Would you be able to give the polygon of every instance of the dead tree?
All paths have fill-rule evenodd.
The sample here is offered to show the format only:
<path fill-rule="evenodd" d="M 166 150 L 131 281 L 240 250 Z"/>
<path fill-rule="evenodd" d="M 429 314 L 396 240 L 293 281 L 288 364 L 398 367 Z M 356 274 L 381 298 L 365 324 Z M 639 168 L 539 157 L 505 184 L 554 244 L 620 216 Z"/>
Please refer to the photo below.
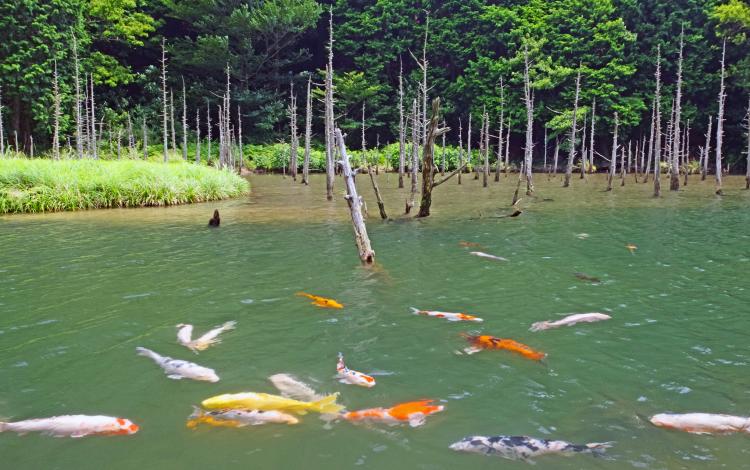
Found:
<path fill-rule="evenodd" d="M 746 161 L 746 189 L 750 189 L 750 99 L 749 99 L 746 118 L 747 142 L 746 156 L 747 160 Z"/>
<path fill-rule="evenodd" d="M 576 89 L 572 119 L 572 123 L 569 140 L 570 144 L 568 160 L 563 185 L 563 187 L 569 187 L 572 174 L 573 164 L 575 156 L 576 150 L 577 115 L 578 109 L 578 103 L 580 92 L 581 66 L 579 63 L 579 67 L 576 80 Z M 525 68 L 529 68 L 527 64 Z M 583 165 L 581 170 L 583 173 Z M 525 73 L 528 77 L 528 72 Z"/>
<path fill-rule="evenodd" d="M 98 160 L 98 146 L 96 130 L 96 125 L 95 102 L 94 94 L 93 73 L 90 76 L 90 111 L 91 115 L 90 118 L 91 130 L 90 132 L 91 146 L 93 153 L 93 158 Z"/>
<path fill-rule="evenodd" d="M 311 146 L 312 128 L 312 106 L 311 83 L 311 74 L 308 78 L 306 105 L 305 137 L 305 143 L 302 184 L 309 185 L 309 170 Z"/>
<path fill-rule="evenodd" d="M 709 116 L 709 123 L 708 130 L 706 136 L 706 146 L 704 152 L 704 157 L 702 173 L 701 179 L 703 182 L 706 178 L 708 170 L 708 164 L 710 152 L 710 148 L 712 135 L 712 125 L 713 123 L 712 116 Z"/>
<path fill-rule="evenodd" d="M 504 89 L 503 76 L 500 79 L 500 90 L 501 100 L 500 121 L 498 131 L 498 139 L 497 156 L 495 174 L 495 182 L 499 182 L 500 173 L 501 169 L 501 165 L 503 150 L 504 114 Z"/>
<path fill-rule="evenodd" d="M 648 156 L 644 174 L 644 183 L 647 183 L 649 176 L 651 168 L 654 147 L 655 129 L 655 97 L 652 101 L 652 111 L 650 127 L 650 134 L 648 146 Z"/>
<path fill-rule="evenodd" d="M 333 87 L 333 17 L 332 5 L 329 9 L 329 33 L 328 62 L 326 70 L 325 95 L 325 131 L 326 153 L 326 186 L 327 200 L 333 200 L 334 168 L 334 122 Z"/>
<path fill-rule="evenodd" d="M 198 107 L 196 110 L 196 142 L 195 163 L 200 165 L 201 159 L 201 155 L 200 148 L 201 144 L 200 125 L 200 112 Z"/>
<path fill-rule="evenodd" d="M 612 191 L 612 184 L 615 174 L 617 163 L 618 137 L 618 133 L 619 119 L 618 114 L 619 113 L 615 112 L 614 117 L 615 125 L 613 137 L 613 143 L 611 156 L 610 163 L 610 169 L 608 179 L 607 187 L 606 191 Z"/>
<path fill-rule="evenodd" d="M 459 119 L 459 148 L 458 163 L 458 167 L 461 168 L 464 166 L 463 159 L 463 153 L 462 130 L 462 124 L 460 116 Z M 461 172 L 459 172 L 457 178 L 457 184 L 461 185 Z"/>
<path fill-rule="evenodd" d="M 556 176 L 558 168 L 559 146 L 559 136 L 555 136 L 555 148 L 553 158 L 553 175 L 555 175 Z"/>
<path fill-rule="evenodd" d="M 586 159 L 588 150 L 586 146 L 587 144 L 588 120 L 588 113 L 584 113 L 584 118 L 582 140 L 581 148 L 580 167 L 580 179 L 585 179 Z"/>
<path fill-rule="evenodd" d="M 418 119 L 417 100 L 414 98 L 412 109 L 412 138 L 410 166 L 411 172 L 411 182 L 410 199 L 407 201 L 405 209 L 405 214 L 409 214 L 414 205 L 417 188 L 417 179 L 418 163 L 417 163 L 419 143 Z"/>
<path fill-rule="evenodd" d="M 120 160 L 121 158 L 121 139 L 122 129 L 118 127 L 117 132 L 117 159 Z"/>
<path fill-rule="evenodd" d="M 79 73 L 80 66 L 79 65 L 79 60 L 77 50 L 77 42 L 75 34 L 73 34 L 73 40 L 74 72 L 74 80 L 76 92 L 75 103 L 76 133 L 76 142 L 77 158 L 79 159 L 83 158 L 83 136 L 82 127 L 81 104 L 80 82 Z"/>
<path fill-rule="evenodd" d="M 590 139 L 589 148 L 588 168 L 585 168 L 581 171 L 585 172 L 587 171 L 589 172 L 593 171 L 594 154 L 595 146 L 595 130 L 596 108 L 596 99 L 594 98 L 592 102 L 592 111 L 590 132 L 589 139 Z"/>
<path fill-rule="evenodd" d="M 654 136 L 654 197 L 660 197 L 660 174 L 661 152 L 661 95 L 661 68 L 660 45 L 657 45 L 657 56 L 655 76 L 655 84 L 654 113 L 655 117 Z"/>
<path fill-rule="evenodd" d="M 174 90 L 170 89 L 170 115 L 171 137 L 172 150 L 173 154 L 177 153 L 176 139 L 175 124 L 175 110 L 173 96 L 173 91 Z"/>
<path fill-rule="evenodd" d="M 626 168 L 625 149 L 624 144 L 621 149 L 621 169 L 620 167 L 621 186 L 625 185 Z"/>
<path fill-rule="evenodd" d="M 689 140 L 690 130 L 690 120 L 687 120 L 686 125 L 683 141 L 683 150 L 682 154 L 684 159 L 682 167 L 684 172 L 684 179 L 683 186 L 687 186 L 688 182 L 688 178 L 689 170 L 688 166 L 689 158 L 689 152 L 690 144 Z"/>
<path fill-rule="evenodd" d="M 489 154 L 490 150 L 489 148 L 490 144 L 489 133 L 489 115 L 485 112 L 483 117 L 484 125 L 484 132 L 483 130 L 484 138 L 483 146 L 484 148 L 484 157 L 483 180 L 483 187 L 488 187 L 489 173 L 490 170 L 489 165 Z"/>
<path fill-rule="evenodd" d="M 185 86 L 184 77 L 182 77 L 183 97 L 183 102 L 182 125 L 182 139 L 183 137 L 182 148 L 183 160 L 187 161 L 188 157 L 187 139 L 188 135 L 187 117 L 186 96 L 186 90 Z"/>
<path fill-rule="evenodd" d="M 471 165 L 472 163 L 471 140 L 471 131 L 472 115 L 470 111 L 469 116 L 468 122 L 467 137 L 467 165 Z"/>
<path fill-rule="evenodd" d="M 242 134 L 242 118 L 240 105 L 238 103 L 237 108 L 237 122 L 238 126 L 237 135 L 238 153 L 239 163 L 239 172 L 241 175 L 244 165 L 244 152 Z"/>
<path fill-rule="evenodd" d="M 380 191 L 373 173 L 372 166 L 368 167 L 368 172 L 373 188 L 377 201 L 378 206 L 380 215 L 383 220 L 387 220 L 387 215 L 382 197 Z"/>
<path fill-rule="evenodd" d="M 144 114 L 143 121 L 143 126 L 142 130 L 143 134 L 142 140 L 143 148 L 144 161 L 148 159 L 148 134 L 147 123 L 145 115 Z"/>
<path fill-rule="evenodd" d="M 165 164 L 168 160 L 168 121 L 166 85 L 166 59 L 165 38 L 162 41 L 162 57 L 161 61 L 162 67 L 162 104 L 163 126 L 163 157 Z"/>
<path fill-rule="evenodd" d="M 60 106 L 60 96 L 58 84 L 58 80 L 57 63 L 55 58 L 54 63 L 53 84 L 54 106 L 54 115 L 53 138 L 52 146 L 53 148 L 53 158 L 58 161 L 60 157 L 59 130 L 61 113 Z M 0 141 L 2 141 L 2 131 L 0 131 Z"/>
<path fill-rule="evenodd" d="M 357 245 L 360 260 L 365 264 L 370 264 L 374 263 L 375 254 L 371 246 L 370 240 L 368 236 L 362 213 L 362 198 L 358 195 L 354 179 L 354 173 L 350 165 L 349 159 L 341 131 L 337 128 L 335 131 L 335 137 L 338 144 L 338 148 L 341 159 L 341 165 L 347 193 L 346 198 L 349 208 L 353 226 L 356 246 Z"/>
<path fill-rule="evenodd" d="M 446 164 L 446 136 L 444 133 L 442 136 L 442 144 L 441 161 L 441 165 L 440 170 L 441 176 L 445 176 Z M 444 120 L 443 123 L 443 127 L 446 127 L 446 124 Z"/>
<path fill-rule="evenodd" d="M 505 175 L 507 179 L 509 172 L 509 149 L 510 145 L 511 127 L 510 117 L 509 116 L 508 121 L 505 143 L 505 158 L 504 156 L 505 164 Z"/>
<path fill-rule="evenodd" d="M 526 139 L 524 163 L 526 178 L 526 193 L 528 196 L 532 195 L 534 190 L 532 176 L 533 140 L 533 115 L 534 99 L 531 87 L 531 83 L 529 73 L 529 67 L 528 46 L 524 44 L 524 93 L 526 108 L 527 125 L 526 130 Z"/>
<path fill-rule="evenodd" d="M 211 157 L 211 126 L 210 101 L 207 100 L 207 119 L 206 117 L 207 123 L 207 163 L 210 163 Z"/>
<path fill-rule="evenodd" d="M 2 93 L 2 88 L 0 85 L 0 157 L 4 157 L 5 153 L 5 143 L 4 138 L 3 121 L 2 114 L 3 116 Z"/>
<path fill-rule="evenodd" d="M 129 112 L 126 113 L 127 121 L 128 145 L 128 153 L 130 158 L 134 158 L 135 152 L 135 139 L 132 124 L 131 118 Z"/>
<path fill-rule="evenodd" d="M 681 111 L 682 89 L 682 74 L 683 60 L 684 38 L 684 26 L 680 38 L 680 44 L 678 64 L 677 85 L 676 89 L 673 131 L 673 145 L 671 167 L 670 190 L 674 191 L 678 190 L 680 185 L 679 180 L 680 166 L 679 162 L 680 158 L 680 129 Z"/>
<path fill-rule="evenodd" d="M 365 122 L 365 118 L 366 104 L 363 100 L 362 107 L 361 132 L 361 148 L 362 164 L 367 165 L 369 168 L 370 163 L 368 160 L 366 153 L 366 145 Z"/>
<path fill-rule="evenodd" d="M 422 194 L 420 204 L 420 208 L 417 217 L 426 217 L 430 215 L 431 199 L 433 189 L 446 181 L 456 173 L 455 171 L 438 182 L 435 182 L 434 179 L 437 169 L 434 163 L 434 143 L 436 138 L 448 132 L 451 129 L 446 127 L 439 128 L 440 98 L 435 98 L 432 102 L 432 115 L 428 126 L 427 137 L 423 150 L 422 167 Z M 459 167 L 458 172 L 462 169 Z"/>
<path fill-rule="evenodd" d="M 428 62 L 426 57 L 426 53 L 428 41 L 429 25 L 429 12 L 426 12 L 425 30 L 423 44 L 423 53 L 421 61 L 417 59 L 411 51 L 409 51 L 415 61 L 422 72 L 422 81 L 419 86 L 418 95 L 422 98 L 420 114 L 418 114 L 420 123 L 420 131 L 419 133 L 422 145 L 424 145 L 426 141 L 427 127 L 427 112 L 426 110 L 428 98 L 427 74 L 428 66 Z"/>
<path fill-rule="evenodd" d="M 403 188 L 404 186 L 403 182 L 405 162 L 405 127 L 403 107 L 403 66 L 400 57 L 399 87 L 399 153 L 398 184 L 398 188 Z"/>
<path fill-rule="evenodd" d="M 297 171 L 298 136 L 297 127 L 297 107 L 296 96 L 294 93 L 294 84 L 292 80 L 290 84 L 290 104 L 288 109 L 289 113 L 290 123 L 290 174 L 293 180 L 296 181 Z"/>
<path fill-rule="evenodd" d="M 717 119 L 716 140 L 716 188 L 715 193 L 720 196 L 723 193 L 722 188 L 722 153 L 723 133 L 724 111 L 725 100 L 726 96 L 725 91 L 725 64 L 726 42 L 726 37 L 723 42 L 723 46 L 721 64 L 721 72 L 720 91 L 718 100 L 719 104 Z"/>

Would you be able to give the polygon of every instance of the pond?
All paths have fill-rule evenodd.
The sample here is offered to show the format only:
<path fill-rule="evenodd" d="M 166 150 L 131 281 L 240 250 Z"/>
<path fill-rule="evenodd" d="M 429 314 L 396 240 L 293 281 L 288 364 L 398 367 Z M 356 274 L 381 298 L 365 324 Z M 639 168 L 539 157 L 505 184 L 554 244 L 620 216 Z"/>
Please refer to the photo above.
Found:
<path fill-rule="evenodd" d="M 521 217 L 505 218 L 516 182 L 513 175 L 485 189 L 469 175 L 459 187 L 454 179 L 435 189 L 432 217 L 422 220 L 400 219 L 408 192 L 396 189 L 397 176 L 380 174 L 379 181 L 392 222 L 380 221 L 368 178 L 357 179 L 369 207 L 368 229 L 379 265 L 364 269 L 358 262 L 340 180 L 336 180 L 336 200 L 325 201 L 324 177 L 316 175 L 307 187 L 278 176 L 251 176 L 252 194 L 245 199 L 167 208 L 133 209 L 0 217 L 0 416 L 16 420 L 67 414 L 102 414 L 129 418 L 141 426 L 137 435 L 63 440 L 40 435 L 0 434 L 3 468 L 25 469 L 346 468 L 527 468 L 528 463 L 454 452 L 447 446 L 468 435 L 524 435 L 575 442 L 614 442 L 603 458 L 586 455 L 535 458 L 538 469 L 619 468 L 675 469 L 699 467 L 750 468 L 747 435 L 701 436 L 655 428 L 647 420 L 654 412 L 704 412 L 750 415 L 750 365 L 747 275 L 750 264 L 750 195 L 739 176 L 725 181 L 726 197 L 713 197 L 713 181 L 692 180 L 685 190 L 653 200 L 650 185 L 628 183 L 606 194 L 603 176 L 574 181 L 571 189 L 537 174 L 537 197 L 523 199 Z M 267 377 L 282 372 L 293 374 L 321 392 L 340 392 L 340 403 L 352 410 L 427 398 L 439 400 L 446 410 L 429 417 L 423 427 L 326 423 L 309 413 L 295 426 L 273 424 L 238 429 L 184 426 L 194 404 L 219 393 L 246 391 L 275 393 Z M 152 361 L 135 355 L 137 346 L 216 369 L 221 382 L 171 381 Z M 477 332 L 516 340 L 549 354 L 542 363 L 503 351 L 456 354 L 467 345 L 460 333 Z M 233 319 L 238 329 L 222 334 L 223 342 L 197 355 L 176 343 L 176 323 L 192 323 L 199 333 Z M 608 321 L 530 333 L 531 323 L 581 312 L 603 312 L 613 317 Z M 368 389 L 338 383 L 334 378 L 337 352 L 343 352 L 350 368 L 373 374 L 378 386 Z M 410 314 L 409 307 L 469 313 L 484 318 L 484 323 L 455 323 Z M 299 290 L 333 298 L 346 305 L 343 310 L 319 309 L 295 294 Z M 469 255 L 473 249 L 508 258 L 504 263 Z M 215 207 L 221 211 L 221 228 L 205 226 Z M 576 271 L 602 280 L 598 284 L 576 278 Z M 460 241 L 482 244 L 482 248 L 461 247 Z"/>

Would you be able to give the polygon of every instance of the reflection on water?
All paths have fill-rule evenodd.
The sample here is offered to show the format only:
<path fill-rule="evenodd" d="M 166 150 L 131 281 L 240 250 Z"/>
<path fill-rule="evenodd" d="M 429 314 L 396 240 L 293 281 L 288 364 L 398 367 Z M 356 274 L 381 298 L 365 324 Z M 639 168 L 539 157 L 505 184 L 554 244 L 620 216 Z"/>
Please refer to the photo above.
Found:
<path fill-rule="evenodd" d="M 579 442 L 615 441 L 606 459 L 587 456 L 538 458 L 536 468 L 690 468 L 707 465 L 750 469 L 746 436 L 696 436 L 654 428 L 646 420 L 652 413 L 700 411 L 750 415 L 750 399 L 746 273 L 750 262 L 750 193 L 741 190 L 742 178 L 730 178 L 724 198 L 712 196 L 713 182 L 691 181 L 686 190 L 651 199 L 651 186 L 631 183 L 606 194 L 604 179 L 576 180 L 568 190 L 537 175 L 537 196 L 522 200 L 523 215 L 505 219 L 516 183 L 513 176 L 485 189 L 468 177 L 460 187 L 453 180 L 435 189 L 433 216 L 426 220 L 401 219 L 407 191 L 396 189 L 397 174 L 379 176 L 391 222 L 381 222 L 368 179 L 358 179 L 370 209 L 368 227 L 379 264 L 373 269 L 359 266 L 339 181 L 336 201 L 325 201 L 323 178 L 315 176 L 308 187 L 277 176 L 251 177 L 253 193 L 246 199 L 179 207 L 0 217 L 0 416 L 16 419 L 76 413 L 117 415 L 130 418 L 142 427 L 137 436 L 75 440 L 1 434 L 1 460 L 19 469 L 160 468 L 352 468 L 526 468 L 526 463 L 451 452 L 447 445 L 467 435 L 521 434 Z M 351 410 L 422 398 L 438 398 L 447 408 L 420 428 L 326 424 L 310 414 L 297 426 L 272 425 L 239 429 L 185 428 L 191 405 L 220 392 L 247 391 L 274 392 L 266 377 L 281 371 L 294 374 L 323 392 L 341 391 L 341 402 Z M 136 345 L 214 368 L 222 379 L 218 384 L 168 380 L 154 365 L 136 358 Z M 461 332 L 476 332 L 512 338 L 549 354 L 542 364 L 499 350 L 469 356 L 454 354 L 465 346 Z M 176 343 L 176 324 L 190 322 L 201 332 L 230 320 L 238 321 L 237 330 L 225 333 L 222 343 L 196 356 Z M 609 314 L 611 321 L 531 333 L 530 324 L 590 310 Z M 377 376 L 378 385 L 371 390 L 339 384 L 334 378 L 337 352 L 342 351 L 351 367 Z M 486 319 L 482 324 L 452 323 L 411 314 L 410 308 L 467 312 Z M 318 309 L 293 293 L 301 290 L 337 299 L 347 306 L 342 310 Z M 221 211 L 222 226 L 214 231 L 205 227 L 215 207 Z M 469 255 L 475 249 L 506 258 L 506 263 Z M 600 279 L 598 283 L 576 277 L 575 272 Z M 479 243 L 483 248 L 459 246 L 460 241 Z"/>

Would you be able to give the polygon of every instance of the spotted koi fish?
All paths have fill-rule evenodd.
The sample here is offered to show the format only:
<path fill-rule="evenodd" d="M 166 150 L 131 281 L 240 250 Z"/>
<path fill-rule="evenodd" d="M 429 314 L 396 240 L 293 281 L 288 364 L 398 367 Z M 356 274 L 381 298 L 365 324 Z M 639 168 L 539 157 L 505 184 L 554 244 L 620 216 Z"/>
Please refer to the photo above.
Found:
<path fill-rule="evenodd" d="M 490 349 L 507 350 L 519 354 L 528 359 L 538 361 L 546 357 L 545 353 L 537 351 L 524 344 L 515 341 L 511 339 L 499 338 L 488 335 L 481 335 L 473 336 L 463 335 L 472 346 L 463 350 L 468 354 L 473 354 L 485 349 Z"/>
<path fill-rule="evenodd" d="M 413 307 L 409 307 L 415 315 L 421 315 L 433 317 L 438 318 L 442 318 L 452 322 L 458 321 L 462 321 L 483 322 L 483 319 L 472 315 L 461 313 L 456 313 L 436 311 L 422 310 Z"/>
<path fill-rule="evenodd" d="M 201 381 L 216 382 L 220 380 L 218 376 L 213 369 L 207 368 L 191 362 L 170 358 L 172 357 L 162 356 L 146 348 L 136 347 L 137 354 L 150 358 L 161 367 L 170 379 L 179 380 L 185 378 Z"/>
<path fill-rule="evenodd" d="M 343 309 L 344 305 L 333 299 L 318 296 L 302 292 L 299 292 L 295 295 L 306 297 L 312 300 L 312 304 L 319 307 L 324 308 L 328 308 Z"/>
<path fill-rule="evenodd" d="M 234 409 L 206 411 L 194 406 L 194 412 L 188 419 L 186 426 L 191 429 L 195 429 L 200 424 L 205 424 L 217 427 L 231 427 L 235 428 L 259 425 L 270 423 L 293 424 L 300 423 L 297 418 L 288 414 L 275 410 L 240 410 Z"/>
<path fill-rule="evenodd" d="M 501 435 L 492 437 L 480 436 L 467 437 L 451 445 L 450 449 L 461 452 L 478 453 L 488 455 L 494 455 L 513 460 L 525 460 L 547 454 L 571 455 L 577 453 L 589 453 L 598 454 L 603 453 L 605 449 L 611 447 L 611 443 L 591 443 L 580 445 L 572 444 L 566 441 L 541 439 L 525 436 L 505 436 Z"/>
<path fill-rule="evenodd" d="M 361 386 L 369 388 L 374 387 L 376 383 L 374 378 L 361 372 L 355 371 L 347 368 L 344 362 L 342 353 L 338 353 L 337 373 L 337 377 L 341 383 L 343 383 Z"/>
<path fill-rule="evenodd" d="M 362 421 L 370 421 L 383 422 L 389 424 L 396 424 L 407 422 L 412 427 L 417 427 L 423 425 L 427 416 L 444 410 L 444 406 L 440 405 L 433 405 L 434 400 L 421 400 L 398 404 L 390 408 L 373 408 L 348 412 L 343 414 L 344 419 L 355 422 Z"/>
<path fill-rule="evenodd" d="M 55 437 L 66 437 L 79 438 L 91 435 L 133 435 L 139 430 L 139 426 L 126 419 L 106 416 L 68 415 L 54 417 L 13 422 L 0 422 L 0 432 L 12 431 L 22 435 L 31 432 L 38 432 Z"/>

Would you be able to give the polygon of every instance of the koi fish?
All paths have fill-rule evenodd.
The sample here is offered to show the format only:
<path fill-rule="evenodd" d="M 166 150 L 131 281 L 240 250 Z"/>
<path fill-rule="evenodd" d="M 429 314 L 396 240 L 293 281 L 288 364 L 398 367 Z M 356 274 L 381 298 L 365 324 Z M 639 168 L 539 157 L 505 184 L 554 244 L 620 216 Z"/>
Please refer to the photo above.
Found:
<path fill-rule="evenodd" d="M 324 308 L 333 308 L 340 309 L 344 307 L 344 305 L 333 299 L 318 296 L 302 292 L 299 292 L 295 295 L 307 297 L 312 300 L 311 304 Z"/>
<path fill-rule="evenodd" d="M 444 410 L 444 406 L 440 405 L 431 405 L 435 400 L 422 400 L 398 404 L 388 409 L 382 408 L 373 408 L 348 412 L 343 414 L 343 418 L 352 421 L 378 421 L 390 424 L 397 424 L 403 422 L 408 422 L 411 427 L 416 427 L 424 424 L 427 416 Z"/>
<path fill-rule="evenodd" d="M 448 447 L 454 451 L 494 455 L 513 460 L 523 460 L 548 454 L 571 455 L 577 453 L 587 453 L 600 454 L 610 447 L 612 443 L 591 443 L 580 445 L 573 444 L 565 441 L 540 439 L 526 436 L 507 436 L 502 435 L 493 437 L 479 436 L 466 437 Z"/>
<path fill-rule="evenodd" d="M 724 434 L 736 432 L 742 432 L 750 434 L 750 417 L 743 417 L 719 414 L 701 413 L 673 414 L 664 413 L 655 415 L 650 418 L 650 422 L 656 426 L 671 429 L 675 429 L 696 434 Z"/>
<path fill-rule="evenodd" d="M 283 397 L 290 398 L 297 400 L 311 402 L 323 399 L 325 396 L 319 394 L 308 385 L 305 383 L 298 380 L 291 375 L 282 373 L 270 376 L 269 379 L 272 383 L 280 392 Z"/>
<path fill-rule="evenodd" d="M 79 438 L 90 435 L 132 435 L 139 431 L 139 426 L 126 419 L 106 416 L 68 415 L 14 422 L 0 422 L 0 432 L 12 431 L 22 435 L 31 432 L 37 432 L 56 437 L 66 437 Z"/>
<path fill-rule="evenodd" d="M 482 252 L 477 251 L 473 251 L 469 254 L 480 257 L 494 260 L 499 261 L 508 261 L 508 259 L 501 257 Z"/>
<path fill-rule="evenodd" d="M 580 233 L 575 236 L 579 239 L 584 240 L 589 238 L 589 234 L 587 233 Z"/>
<path fill-rule="evenodd" d="M 344 362 L 343 355 L 339 352 L 338 356 L 337 371 L 337 377 L 341 383 L 343 383 L 361 386 L 369 388 L 374 387 L 376 383 L 374 378 L 361 372 L 355 371 L 347 368 Z"/>
<path fill-rule="evenodd" d="M 565 326 L 572 326 L 578 323 L 585 323 L 596 322 L 611 319 L 611 316 L 601 313 L 595 312 L 593 313 L 587 313 L 573 314 L 556 321 L 545 321 L 533 323 L 531 326 L 530 331 L 538 331 Z"/>
<path fill-rule="evenodd" d="M 230 409 L 226 410 L 208 411 L 203 410 L 197 407 L 193 407 L 194 411 L 188 419 L 186 426 L 191 429 L 195 429 L 201 423 L 219 427 L 233 427 L 237 428 L 242 427 L 260 425 L 269 423 L 292 424 L 296 424 L 300 422 L 296 417 L 274 410 L 267 411 L 261 410 L 234 410 Z"/>
<path fill-rule="evenodd" d="M 573 275 L 577 278 L 584 281 L 588 281 L 594 283 L 600 283 L 601 281 L 599 278 L 588 275 L 584 273 L 578 272 L 577 272 Z"/>
<path fill-rule="evenodd" d="M 200 404 L 207 409 L 231 409 L 254 410 L 262 410 L 266 411 L 273 410 L 293 412 L 302 415 L 310 411 L 326 414 L 338 413 L 344 407 L 336 403 L 338 393 L 327 396 L 320 400 L 309 402 L 300 401 L 272 394 L 248 392 L 243 393 L 218 395 L 205 400 Z"/>
<path fill-rule="evenodd" d="M 483 319 L 475 316 L 462 313 L 454 313 L 437 311 L 421 310 L 413 307 L 409 307 L 415 315 L 422 315 L 445 319 L 452 322 L 459 321 L 464 321 L 483 322 Z"/>
<path fill-rule="evenodd" d="M 155 362 L 162 368 L 170 379 L 179 380 L 183 378 L 187 378 L 200 381 L 217 382 L 220 380 L 213 369 L 207 368 L 188 361 L 174 359 L 166 356 L 162 356 L 146 348 L 138 347 L 135 349 L 139 355 L 151 358 Z"/>
<path fill-rule="evenodd" d="M 483 246 L 479 243 L 475 242 L 459 241 L 459 246 L 464 247 L 470 247 L 483 248 Z"/>
<path fill-rule="evenodd" d="M 463 350 L 468 354 L 473 354 L 484 349 L 498 349 L 511 351 L 521 355 L 525 358 L 538 361 L 546 357 L 545 353 L 534 350 L 528 346 L 510 339 L 499 338 L 487 335 L 469 336 L 471 335 L 462 335 L 474 346 Z"/>
<path fill-rule="evenodd" d="M 192 338 L 193 326 L 189 324 L 178 324 L 177 327 L 179 329 L 177 334 L 178 342 L 195 352 L 204 350 L 213 345 L 221 342 L 222 341 L 216 338 L 223 332 L 235 329 L 236 325 L 236 321 L 231 321 L 225 323 L 222 325 L 209 331 L 202 336 L 194 340 Z"/>
<path fill-rule="evenodd" d="M 629 250 L 631 254 L 635 254 L 634 253 L 638 248 L 636 245 L 630 243 L 625 245 L 625 247 Z"/>

